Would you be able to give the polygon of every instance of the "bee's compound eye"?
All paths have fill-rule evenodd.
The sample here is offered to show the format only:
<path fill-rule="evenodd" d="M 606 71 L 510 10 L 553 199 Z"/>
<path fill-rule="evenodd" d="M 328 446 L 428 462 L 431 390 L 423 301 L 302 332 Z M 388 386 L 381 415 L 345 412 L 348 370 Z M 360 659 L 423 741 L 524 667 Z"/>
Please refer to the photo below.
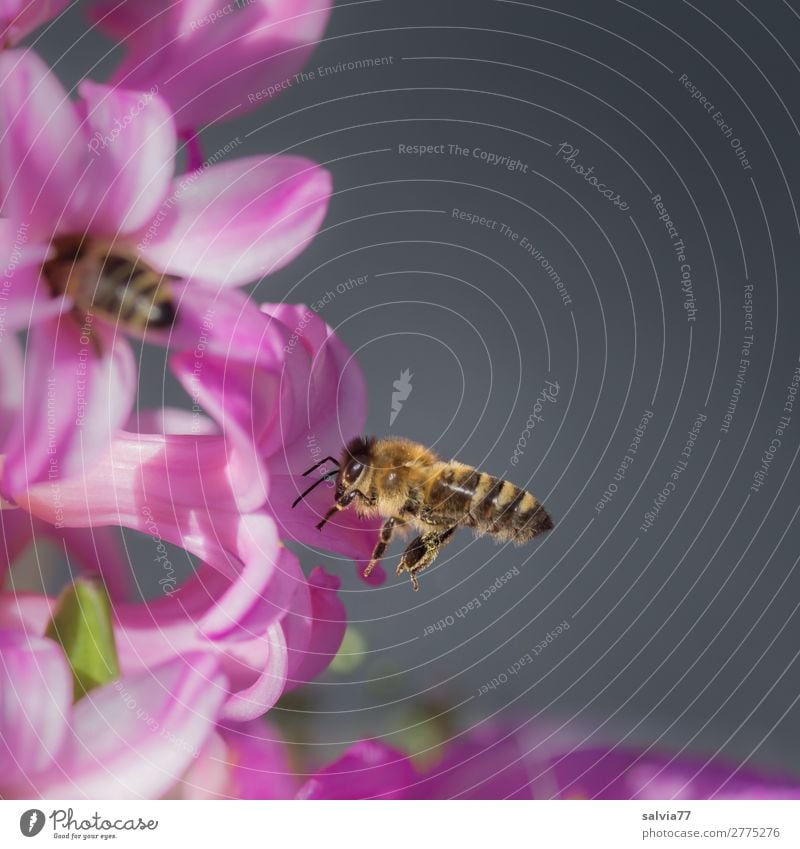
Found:
<path fill-rule="evenodd" d="M 348 463 L 344 475 L 345 483 L 348 487 L 356 482 L 364 470 L 364 465 L 360 460 L 353 458 Z"/>

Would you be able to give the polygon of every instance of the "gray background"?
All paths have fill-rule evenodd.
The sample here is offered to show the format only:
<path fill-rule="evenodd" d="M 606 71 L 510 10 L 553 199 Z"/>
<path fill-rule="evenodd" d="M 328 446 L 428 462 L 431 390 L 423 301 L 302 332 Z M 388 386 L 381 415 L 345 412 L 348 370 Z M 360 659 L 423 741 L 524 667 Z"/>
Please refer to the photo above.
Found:
<path fill-rule="evenodd" d="M 515 727 L 557 727 L 581 740 L 652 745 L 785 767 L 800 775 L 798 684 L 798 405 L 760 492 L 749 489 L 774 433 L 799 353 L 797 273 L 800 243 L 797 204 L 800 24 L 796 2 L 493 2 L 489 0 L 377 0 L 339 4 L 311 67 L 372 57 L 394 57 L 390 65 L 338 73 L 297 85 L 253 114 L 203 132 L 207 154 L 240 135 L 235 155 L 292 150 L 329 165 L 336 184 L 325 231 L 297 261 L 254 288 L 259 300 L 314 301 L 349 277 L 369 275 L 367 283 L 334 299 L 321 314 L 358 355 L 370 388 L 369 432 L 402 434 L 529 488 L 546 502 L 558 526 L 527 548 L 501 547 L 461 532 L 414 595 L 405 579 L 368 589 L 345 561 L 306 550 L 303 560 L 341 573 L 349 618 L 368 651 L 350 670 L 331 671 L 280 710 L 285 720 L 302 719 L 302 735 L 330 748 L 372 733 L 399 744 L 421 716 L 444 711 L 449 722 L 463 728 L 487 716 Z M 75 9 L 36 45 L 71 85 L 98 59 L 98 80 L 111 68 L 107 42 L 92 33 L 67 50 L 85 26 Z M 453 219 L 454 207 L 504 222 L 537 246 L 564 282 L 572 303 L 565 305 L 539 262 L 501 233 Z M 527 164 L 527 173 L 513 173 L 470 157 L 400 155 L 398 145 L 440 143 L 507 154 Z M 698 312 L 688 323 L 677 262 L 651 198 L 660 193 L 685 244 Z M 752 283 L 755 344 L 730 431 L 719 430 L 738 375 L 746 282 Z M 668 480 L 699 412 L 707 417 L 685 470 L 651 529 L 641 531 L 642 518 Z M 145 406 L 181 396 L 157 351 L 146 350 L 140 399 Z M 624 455 L 644 410 L 654 412 L 636 459 L 602 513 L 595 508 Z M 478 697 L 480 686 L 498 676 L 565 619 L 572 626 L 507 683 Z M 556 155 L 563 141 L 580 150 L 577 160 L 626 199 L 627 212 L 612 205 Z M 515 469 L 509 461 L 546 379 L 560 383 L 557 402 L 546 406 Z M 721 129 L 679 80 L 684 73 L 704 92 L 746 150 L 751 169 L 745 171 Z M 413 373 L 413 391 L 390 430 L 391 385 L 406 367 Z M 453 614 L 514 566 L 520 572 L 464 619 Z M 426 627 L 450 616 L 454 624 L 425 636 Z"/>

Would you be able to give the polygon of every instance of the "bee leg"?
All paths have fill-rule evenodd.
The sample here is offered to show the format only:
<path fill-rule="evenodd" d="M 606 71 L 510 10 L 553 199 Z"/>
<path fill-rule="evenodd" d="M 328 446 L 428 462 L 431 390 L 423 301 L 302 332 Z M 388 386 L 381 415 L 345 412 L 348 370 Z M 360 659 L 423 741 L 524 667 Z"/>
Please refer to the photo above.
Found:
<path fill-rule="evenodd" d="M 363 578 L 368 578 L 376 566 L 380 561 L 391 540 L 392 535 L 396 526 L 402 522 L 393 517 L 386 520 L 382 527 L 379 539 L 375 547 L 370 561 L 363 574 Z"/>
<path fill-rule="evenodd" d="M 453 526 L 443 531 L 431 532 L 415 538 L 408 546 L 404 552 L 396 571 L 399 576 L 404 570 L 410 574 L 413 589 L 417 591 L 419 587 L 416 575 L 432 564 L 438 554 L 440 549 L 449 542 L 458 526 Z"/>

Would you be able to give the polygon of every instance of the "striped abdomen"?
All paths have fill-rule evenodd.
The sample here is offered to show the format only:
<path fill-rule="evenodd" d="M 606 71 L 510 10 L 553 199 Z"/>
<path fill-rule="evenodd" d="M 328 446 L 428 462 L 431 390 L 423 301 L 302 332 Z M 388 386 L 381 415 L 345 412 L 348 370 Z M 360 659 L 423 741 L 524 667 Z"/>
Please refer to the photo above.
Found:
<path fill-rule="evenodd" d="M 524 542 L 553 527 L 551 518 L 535 496 L 511 483 L 460 464 L 442 464 L 442 472 L 432 481 L 428 495 L 428 503 L 431 514 L 451 517 L 455 521 L 462 521 L 479 533 L 493 534 L 501 538 Z"/>

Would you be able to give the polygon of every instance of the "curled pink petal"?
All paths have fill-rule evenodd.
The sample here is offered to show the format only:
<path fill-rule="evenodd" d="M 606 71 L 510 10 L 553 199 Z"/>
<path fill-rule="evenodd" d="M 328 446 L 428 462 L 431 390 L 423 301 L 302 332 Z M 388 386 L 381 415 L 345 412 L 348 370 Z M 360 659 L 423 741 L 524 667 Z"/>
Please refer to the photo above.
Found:
<path fill-rule="evenodd" d="M 155 266 L 174 275 L 214 284 L 241 285 L 282 268 L 301 252 L 318 230 L 324 218 L 331 189 L 331 179 L 328 172 L 304 158 L 292 156 L 242 158 L 221 163 L 176 179 L 171 190 L 175 203 L 163 210 L 163 223 L 157 228 L 151 241 L 145 237 L 139 243 L 140 254 Z"/>
<path fill-rule="evenodd" d="M 253 452 L 263 454 L 264 433 L 268 432 L 280 411 L 280 375 L 283 367 L 285 330 L 282 324 L 270 320 L 236 290 L 224 290 L 210 303 L 202 297 L 209 294 L 205 286 L 187 286 L 186 295 L 189 315 L 199 308 L 206 307 L 203 321 L 193 338 L 181 315 L 180 342 L 190 344 L 190 348 L 172 357 L 170 364 L 176 376 L 192 399 L 212 416 L 220 428 L 243 455 Z M 196 301 L 194 293 L 201 295 Z"/>
<path fill-rule="evenodd" d="M 57 315 L 71 305 L 67 298 L 55 298 L 41 276 L 40 267 L 48 252 L 46 247 L 31 240 L 30 226 L 24 222 L 15 223 L 8 219 L 0 219 L 0 345 L 14 331 L 25 330 L 35 322 Z"/>
<path fill-rule="evenodd" d="M 268 516 L 261 514 L 250 514 L 239 518 L 236 524 L 236 543 L 230 547 L 240 554 L 243 566 L 236 579 L 201 620 L 200 627 L 209 637 L 219 637 L 241 627 L 248 627 L 252 631 L 257 631 L 279 620 L 286 612 L 302 578 L 296 557 L 280 545 L 275 524 Z"/>
<path fill-rule="evenodd" d="M 195 578 L 177 587 L 170 586 L 164 597 L 142 604 L 119 604 L 115 606 L 115 629 L 121 666 L 126 674 L 157 665 L 175 656 L 197 651 L 214 653 L 228 681 L 228 692 L 221 716 L 240 721 L 260 716 L 270 709 L 284 691 L 287 675 L 287 639 L 278 621 L 287 614 L 276 602 L 277 593 L 262 593 L 235 624 L 227 620 L 225 633 L 207 634 L 201 626 L 231 590 L 231 582 L 207 567 L 200 570 Z M 282 556 L 282 568 L 294 593 L 306 585 L 294 557 L 286 551 Z M 252 592 L 244 576 L 238 579 L 247 594 Z"/>
<path fill-rule="evenodd" d="M 225 721 L 240 722 L 250 720 L 262 715 L 275 704 L 284 691 L 288 663 L 285 637 L 279 625 L 274 625 L 267 629 L 264 639 L 267 644 L 267 661 L 262 665 L 257 679 L 248 687 L 240 690 L 227 699 L 220 712 L 220 718 Z M 236 658 L 237 647 L 233 646 L 229 651 L 227 663 L 222 666 L 227 673 L 230 668 L 231 660 Z"/>

